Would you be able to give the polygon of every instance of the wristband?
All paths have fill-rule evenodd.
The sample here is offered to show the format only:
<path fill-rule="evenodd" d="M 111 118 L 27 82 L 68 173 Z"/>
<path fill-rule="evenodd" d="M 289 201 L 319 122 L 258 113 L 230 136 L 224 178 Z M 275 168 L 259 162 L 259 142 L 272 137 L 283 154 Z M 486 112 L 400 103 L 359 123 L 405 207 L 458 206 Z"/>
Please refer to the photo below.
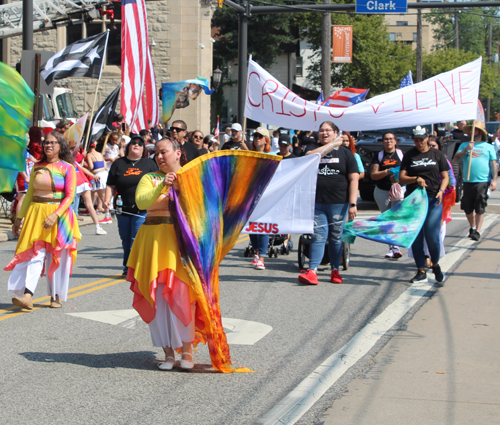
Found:
<path fill-rule="evenodd" d="M 357 207 L 357 204 L 353 203 L 352 203 L 348 206 L 351 207 Z"/>

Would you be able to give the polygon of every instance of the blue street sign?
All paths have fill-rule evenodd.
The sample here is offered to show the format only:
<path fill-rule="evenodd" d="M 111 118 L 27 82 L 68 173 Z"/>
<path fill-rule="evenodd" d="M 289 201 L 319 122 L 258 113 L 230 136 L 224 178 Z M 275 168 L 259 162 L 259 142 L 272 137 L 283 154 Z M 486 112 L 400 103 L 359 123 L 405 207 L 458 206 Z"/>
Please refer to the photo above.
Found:
<path fill-rule="evenodd" d="M 398 14 L 407 12 L 407 0 L 356 0 L 356 13 L 371 14 L 386 14 L 393 13 Z"/>

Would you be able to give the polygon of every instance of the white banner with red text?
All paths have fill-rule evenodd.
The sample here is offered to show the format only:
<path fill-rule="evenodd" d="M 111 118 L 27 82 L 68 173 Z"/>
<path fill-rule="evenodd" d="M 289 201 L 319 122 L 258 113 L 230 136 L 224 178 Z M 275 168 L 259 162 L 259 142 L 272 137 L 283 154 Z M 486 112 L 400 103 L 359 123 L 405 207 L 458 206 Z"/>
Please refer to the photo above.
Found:
<path fill-rule="evenodd" d="M 304 100 L 287 88 L 250 58 L 248 73 L 245 113 L 246 117 L 259 122 L 289 129 L 318 130 L 321 123 L 325 121 L 332 121 L 343 131 L 362 131 L 395 128 L 471 119 L 475 119 L 480 85 L 482 58 L 423 81 L 385 94 L 379 95 L 348 108 L 328 107 Z"/>
<path fill-rule="evenodd" d="M 297 158 L 286 159 L 281 161 L 271 181 L 266 189 L 247 223 L 244 227 L 242 233 L 263 234 L 295 234 L 312 233 L 314 225 L 314 211 L 317 177 L 320 158 L 320 153 Z"/>

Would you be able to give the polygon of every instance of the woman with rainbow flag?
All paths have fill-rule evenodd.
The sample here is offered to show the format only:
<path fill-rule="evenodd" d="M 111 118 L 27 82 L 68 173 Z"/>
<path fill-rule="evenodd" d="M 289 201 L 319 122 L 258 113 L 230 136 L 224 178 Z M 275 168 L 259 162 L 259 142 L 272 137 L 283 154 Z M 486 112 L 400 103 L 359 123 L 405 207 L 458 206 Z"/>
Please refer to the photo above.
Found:
<path fill-rule="evenodd" d="M 51 298 L 50 308 L 58 308 L 62 307 L 61 300 L 66 302 L 72 265 L 77 259 L 77 243 L 82 240 L 75 214 L 70 207 L 74 198 L 76 187 L 76 174 L 72 162 L 72 156 L 68 145 L 63 135 L 56 132 L 48 134 L 43 144 L 43 153 L 40 161 L 34 165 L 28 190 L 21 208 L 12 228 L 14 235 L 19 238 L 14 257 L 4 270 L 13 271 L 8 282 L 8 289 L 18 295 L 12 299 L 14 305 L 31 310 L 33 306 L 32 298 L 45 265 L 48 282 L 48 291 Z"/>

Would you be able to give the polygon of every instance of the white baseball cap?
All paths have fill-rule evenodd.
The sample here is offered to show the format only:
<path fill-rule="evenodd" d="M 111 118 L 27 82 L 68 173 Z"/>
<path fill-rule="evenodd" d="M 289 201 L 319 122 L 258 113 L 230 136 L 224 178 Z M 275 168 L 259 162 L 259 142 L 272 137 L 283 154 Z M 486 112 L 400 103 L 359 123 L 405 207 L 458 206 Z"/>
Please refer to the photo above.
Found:
<path fill-rule="evenodd" d="M 238 123 L 233 123 L 231 127 L 231 130 L 240 131 L 242 131 L 242 126 Z"/>

